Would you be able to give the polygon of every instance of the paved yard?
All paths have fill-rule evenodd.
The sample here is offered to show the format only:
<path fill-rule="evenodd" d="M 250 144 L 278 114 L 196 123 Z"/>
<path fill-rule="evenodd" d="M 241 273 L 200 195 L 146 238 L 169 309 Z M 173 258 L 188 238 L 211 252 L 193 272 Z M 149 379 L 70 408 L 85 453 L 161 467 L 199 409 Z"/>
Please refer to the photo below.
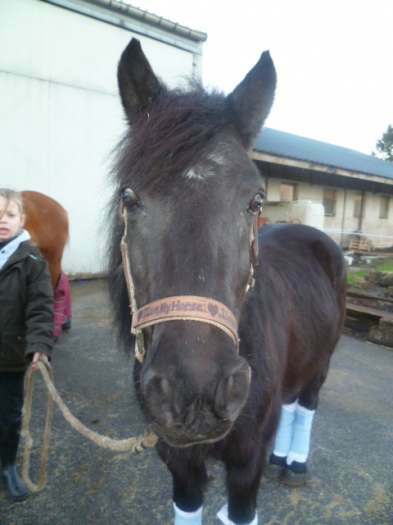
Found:
<path fill-rule="evenodd" d="M 370 343 L 343 336 L 334 358 L 328 380 L 322 392 L 319 411 L 316 415 L 310 464 L 313 476 L 309 486 L 303 489 L 289 489 L 264 480 L 259 495 L 259 513 L 260 525 L 393 525 L 393 351 Z M 138 455 L 114 453 L 98 448 L 72 430 L 56 409 L 48 470 L 49 484 L 45 490 L 22 503 L 11 505 L 0 490 L 0 525 L 172 525 L 170 476 L 152 449 Z M 54 366 L 57 387 L 74 414 L 96 431 L 119 438 L 142 433 L 144 427 L 142 418 L 134 397 L 130 362 L 116 347 L 112 334 L 105 285 L 103 281 L 87 281 L 73 284 L 74 320 L 71 332 L 62 336 L 55 353 Z M 220 465 L 212 462 L 210 466 L 212 477 L 206 496 L 204 518 L 204 525 L 218 525 L 215 513 L 226 500 L 223 473 Z M 38 447 L 46 391 L 37 384 L 34 423 L 35 443 Z M 32 460 L 33 472 L 37 473 L 37 460 Z"/>

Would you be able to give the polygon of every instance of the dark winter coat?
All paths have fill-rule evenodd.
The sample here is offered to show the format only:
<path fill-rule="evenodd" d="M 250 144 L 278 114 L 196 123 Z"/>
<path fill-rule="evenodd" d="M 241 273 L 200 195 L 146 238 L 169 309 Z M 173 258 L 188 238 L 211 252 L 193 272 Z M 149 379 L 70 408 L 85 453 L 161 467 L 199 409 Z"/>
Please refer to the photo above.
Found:
<path fill-rule="evenodd" d="M 41 352 L 50 356 L 53 345 L 53 292 L 47 264 L 36 247 L 26 241 L 21 244 L 0 270 L 0 372 L 13 372 L 26 370 L 34 352 Z"/>

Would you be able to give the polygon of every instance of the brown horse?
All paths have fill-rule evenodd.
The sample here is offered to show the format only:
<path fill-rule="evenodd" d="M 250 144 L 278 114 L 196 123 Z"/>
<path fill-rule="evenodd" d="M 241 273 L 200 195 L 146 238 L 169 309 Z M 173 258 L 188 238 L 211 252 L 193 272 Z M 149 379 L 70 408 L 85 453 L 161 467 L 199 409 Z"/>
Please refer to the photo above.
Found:
<path fill-rule="evenodd" d="M 30 233 L 32 240 L 38 247 L 48 263 L 52 281 L 53 288 L 55 289 L 61 274 L 61 263 L 64 249 L 69 237 L 69 228 L 67 211 L 56 201 L 50 197 L 41 193 L 33 191 L 22 191 L 22 195 L 26 219 L 25 228 Z"/>
<path fill-rule="evenodd" d="M 22 196 L 26 218 L 25 227 L 31 236 L 33 243 L 37 245 L 48 264 L 54 291 L 54 334 L 56 338 L 60 336 L 62 329 L 69 328 L 71 319 L 71 293 L 68 278 L 62 271 L 62 260 L 64 249 L 69 237 L 69 225 L 67 212 L 57 201 L 46 195 L 33 191 L 22 191 Z"/>

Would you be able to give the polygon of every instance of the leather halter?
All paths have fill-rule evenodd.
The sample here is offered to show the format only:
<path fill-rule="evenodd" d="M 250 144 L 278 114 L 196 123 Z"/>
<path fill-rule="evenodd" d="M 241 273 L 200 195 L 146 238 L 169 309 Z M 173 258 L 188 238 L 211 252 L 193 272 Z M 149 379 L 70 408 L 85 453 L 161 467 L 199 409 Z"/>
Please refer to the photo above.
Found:
<path fill-rule="evenodd" d="M 121 251 L 123 271 L 128 291 L 132 320 L 131 333 L 135 335 L 135 357 L 142 364 L 146 352 L 144 342 L 143 329 L 153 325 L 175 320 L 203 322 L 215 326 L 220 329 L 232 339 L 237 350 L 239 349 L 238 324 L 236 317 L 226 305 L 212 298 L 189 295 L 185 295 L 168 297 L 151 302 L 138 309 L 135 297 L 135 290 L 128 253 L 127 236 L 128 225 L 126 208 L 121 201 L 119 211 L 124 223 L 124 230 L 120 245 Z M 258 250 L 257 215 L 251 229 L 250 240 L 251 261 L 249 278 L 246 288 L 246 292 L 254 286 L 254 268 L 258 263 Z"/>

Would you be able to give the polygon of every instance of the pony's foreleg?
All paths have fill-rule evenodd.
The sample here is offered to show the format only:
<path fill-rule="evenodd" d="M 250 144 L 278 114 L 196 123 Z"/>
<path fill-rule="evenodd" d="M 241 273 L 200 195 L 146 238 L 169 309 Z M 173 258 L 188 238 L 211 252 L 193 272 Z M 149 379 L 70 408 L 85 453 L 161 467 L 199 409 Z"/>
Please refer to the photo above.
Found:
<path fill-rule="evenodd" d="M 174 509 L 175 514 L 174 525 L 202 525 L 202 506 L 195 511 L 187 512 L 179 509 L 175 503 L 173 503 Z"/>
<path fill-rule="evenodd" d="M 255 446 L 255 443 L 244 443 L 231 455 L 230 459 L 224 459 L 227 471 L 227 481 L 228 505 L 223 507 L 217 515 L 224 525 L 236 525 L 240 524 L 249 525 L 257 525 L 258 521 L 256 510 L 257 493 L 259 488 L 261 476 L 265 460 L 266 449 L 265 446 Z"/>
<path fill-rule="evenodd" d="M 172 474 L 173 486 L 174 525 L 202 525 L 203 492 L 207 482 L 207 476 L 205 464 L 203 459 L 192 456 L 188 449 L 179 449 L 175 450 L 164 446 L 158 446 L 158 452 Z"/>

